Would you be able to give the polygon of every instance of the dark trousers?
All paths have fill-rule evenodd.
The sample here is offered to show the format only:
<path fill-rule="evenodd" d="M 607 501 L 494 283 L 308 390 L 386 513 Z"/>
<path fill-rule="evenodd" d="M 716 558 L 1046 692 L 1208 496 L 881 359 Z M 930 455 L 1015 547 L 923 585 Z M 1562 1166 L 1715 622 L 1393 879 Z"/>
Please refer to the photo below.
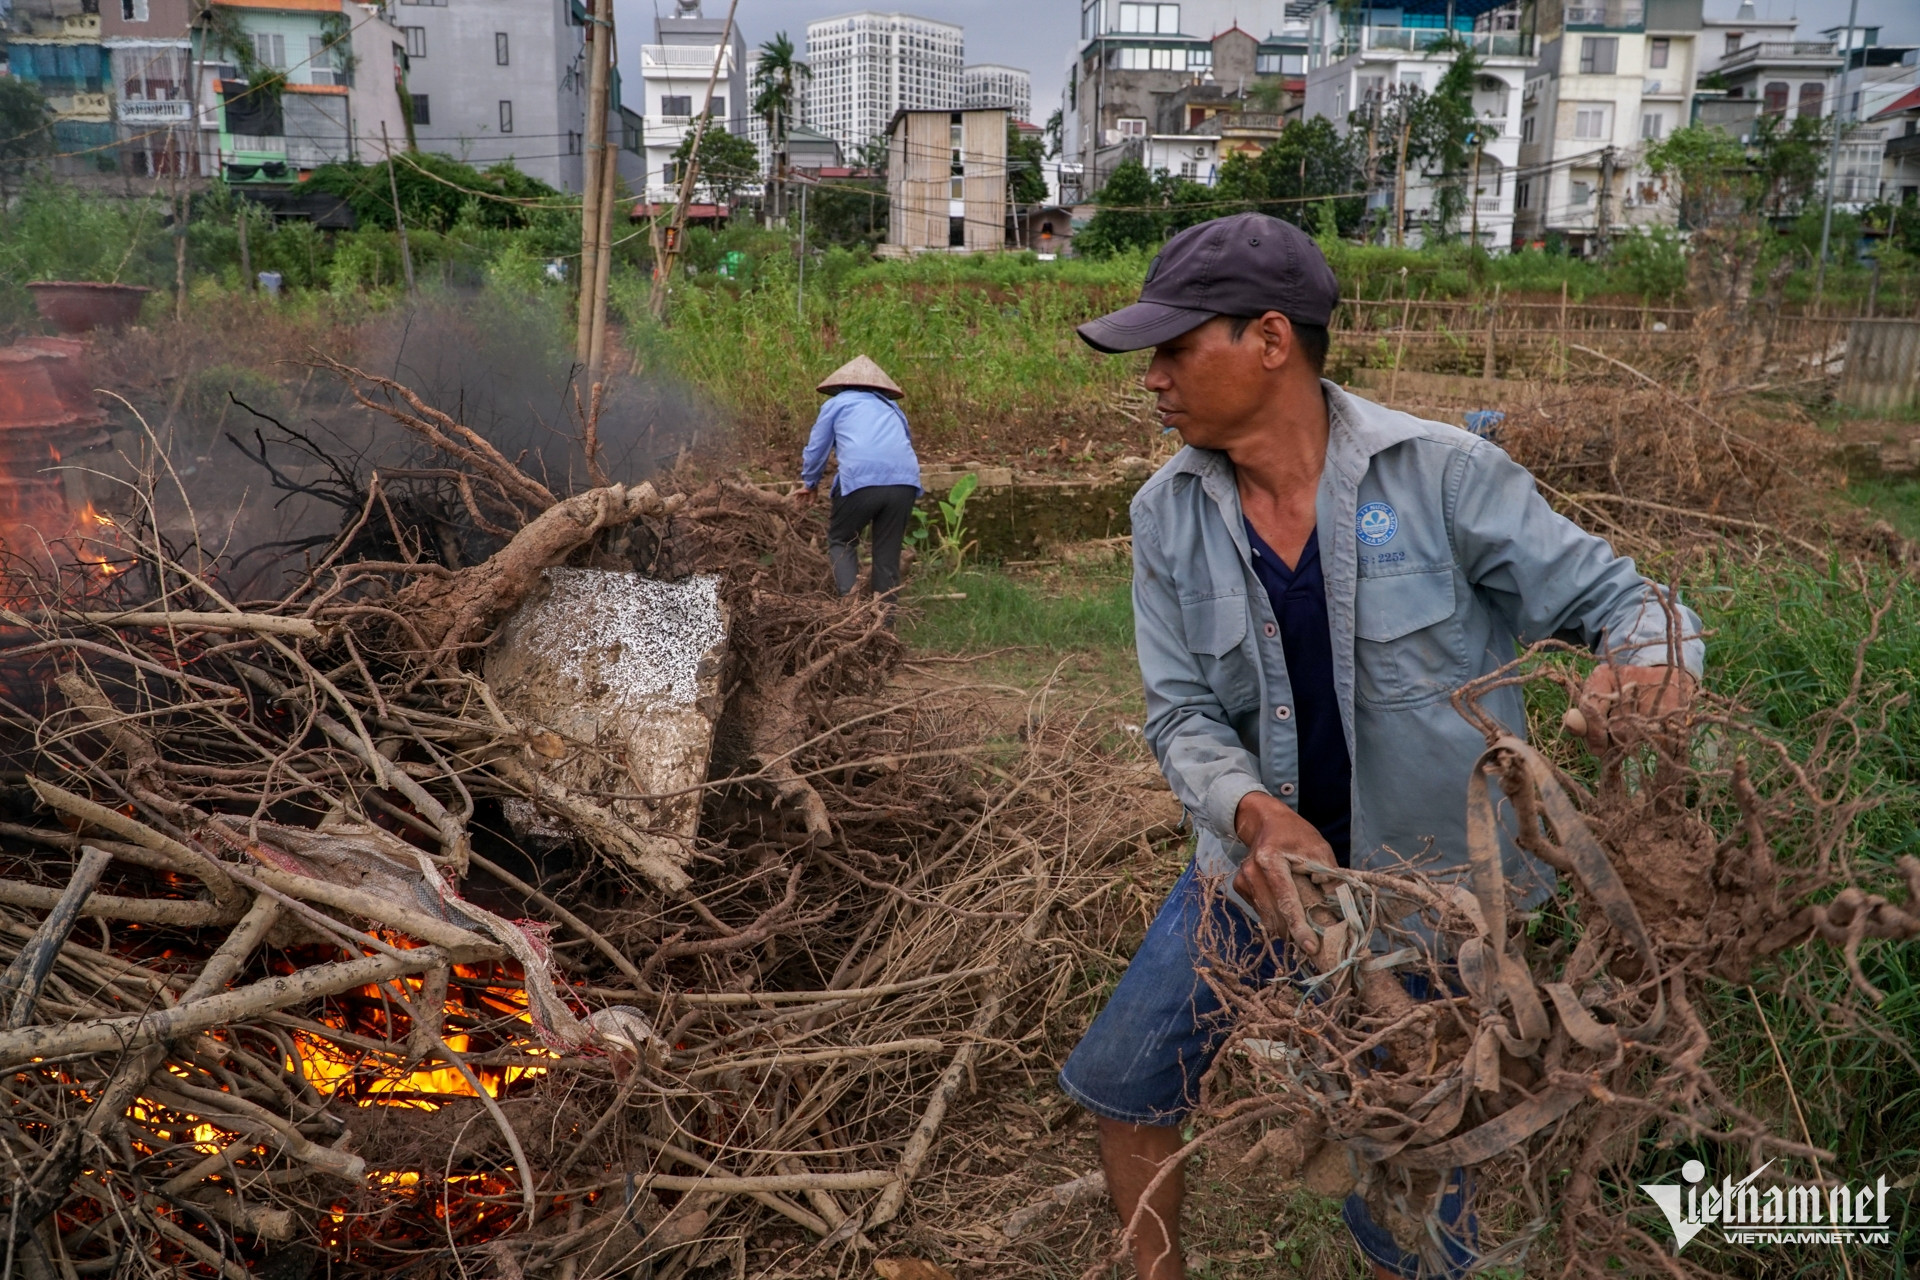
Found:
<path fill-rule="evenodd" d="M 899 586 L 901 547 L 918 491 L 911 485 L 864 486 L 849 492 L 833 494 L 829 528 L 829 548 L 837 591 L 842 595 L 850 594 L 856 586 L 859 566 L 858 543 L 861 532 L 872 525 L 872 588 L 876 594 L 888 594 Z"/>

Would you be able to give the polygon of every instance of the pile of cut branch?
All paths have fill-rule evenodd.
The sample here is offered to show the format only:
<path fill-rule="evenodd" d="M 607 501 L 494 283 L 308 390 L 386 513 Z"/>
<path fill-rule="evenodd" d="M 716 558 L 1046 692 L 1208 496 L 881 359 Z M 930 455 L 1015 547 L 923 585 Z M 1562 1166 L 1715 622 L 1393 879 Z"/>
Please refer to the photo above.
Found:
<path fill-rule="evenodd" d="M 1780 1159 L 1814 1185 L 1843 1177 L 1805 1129 L 1757 1114 L 1708 1069 L 1712 1041 L 1699 1010 L 1708 982 L 1742 984 L 1794 947 L 1823 943 L 1843 948 L 1856 998 L 1880 1001 L 1858 961 L 1864 942 L 1920 938 L 1920 859 L 1876 860 L 1859 848 L 1856 820 L 1868 805 L 1848 776 L 1907 693 L 1865 687 L 1866 657 L 1885 607 L 1861 647 L 1849 696 L 1822 716 L 1802 757 L 1716 696 L 1703 694 L 1684 721 L 1616 721 L 1621 739 L 1586 781 L 1515 738 L 1479 706 L 1491 689 L 1551 681 L 1577 698 L 1576 673 L 1550 643 L 1456 695 L 1456 708 L 1484 731 L 1488 745 L 1467 793 L 1469 867 L 1462 877 L 1320 868 L 1295 878 L 1314 907 L 1319 952 L 1301 964 L 1297 981 L 1251 988 L 1224 971 L 1210 980 L 1237 1017 L 1234 1039 L 1206 1083 L 1211 1123 L 1196 1146 L 1263 1122 L 1273 1126 L 1247 1158 L 1272 1158 L 1326 1194 L 1359 1193 L 1406 1249 L 1444 1267 L 1446 1233 L 1463 1231 L 1445 1197 L 1461 1169 L 1474 1189 L 1481 1258 L 1543 1275 L 1706 1274 L 1636 1225 L 1632 1170 L 1645 1142 L 1725 1150 L 1734 1169 Z M 1502 867 L 1501 832 L 1556 871 L 1560 889 L 1534 912 L 1518 913 Z"/>
<path fill-rule="evenodd" d="M 681 1275 L 731 1259 L 737 1274 L 834 1269 L 904 1213 L 958 1091 L 1029 1032 L 1058 978 L 1029 959 L 1097 864 L 1178 819 L 1087 725 L 1031 708 L 1002 725 L 969 689 L 902 693 L 888 683 L 900 649 L 877 602 L 834 597 L 824 552 L 784 504 L 726 483 L 668 497 L 600 475 L 589 410 L 583 438 L 594 487 L 558 495 L 459 423 L 392 382 L 336 366 L 360 400 L 432 447 L 436 464 L 401 476 L 338 472 L 358 490 L 342 529 L 274 598 L 242 599 L 222 587 L 222 561 L 157 533 L 150 475 L 120 525 L 109 597 L 79 606 L 51 581 L 13 581 L 0 622 L 7 822 L 0 822 L 0 1080 L 11 1174 L 6 1254 L 24 1276 L 389 1274 L 422 1266 L 473 1275 Z M 554 785 L 541 762 L 597 749 L 505 716 L 480 670 L 489 637 L 557 565 L 718 577 L 731 622 L 723 709 L 698 832 L 663 862 L 660 833 L 635 828 L 613 795 Z M 574 839 L 525 845 L 501 816 L 512 802 Z"/>

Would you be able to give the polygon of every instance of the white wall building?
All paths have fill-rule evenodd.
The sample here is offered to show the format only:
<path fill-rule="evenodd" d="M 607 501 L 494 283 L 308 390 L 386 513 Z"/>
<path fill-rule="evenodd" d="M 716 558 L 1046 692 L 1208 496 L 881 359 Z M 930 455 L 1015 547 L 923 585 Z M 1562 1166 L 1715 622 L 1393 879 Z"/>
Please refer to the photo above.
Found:
<path fill-rule="evenodd" d="M 1032 102 L 1031 77 L 1027 70 L 996 64 L 975 64 L 963 68 L 961 87 L 961 109 L 1006 109 L 1015 120 L 1031 121 Z"/>
<path fill-rule="evenodd" d="M 1410 0 L 1404 8 L 1345 10 L 1328 0 L 1317 7 L 1310 20 L 1304 116 L 1326 116 L 1344 131 L 1367 127 L 1352 114 L 1372 110 L 1396 89 L 1412 87 L 1431 93 L 1456 57 L 1445 45 L 1447 13 L 1454 15 L 1453 37 L 1471 46 L 1481 66 L 1471 96 L 1482 139 L 1478 186 L 1462 205 L 1455 232 L 1465 237 L 1477 226 L 1481 247 L 1503 252 L 1511 244 L 1521 140 L 1519 103 L 1534 50 L 1534 36 L 1522 28 L 1520 6 L 1500 0 L 1459 0 L 1447 6 Z M 1435 182 L 1426 174 L 1409 174 L 1405 203 L 1408 241 L 1416 244 L 1434 225 L 1437 207 Z M 1390 231 L 1392 197 L 1376 193 L 1374 207 L 1383 213 Z M 1392 140 L 1380 143 L 1391 151 Z"/>
<path fill-rule="evenodd" d="M 519 170 L 565 191 L 581 191 L 588 73 L 584 27 L 575 21 L 569 0 L 459 0 L 459 5 L 402 0 L 387 11 L 402 31 L 406 51 L 408 91 L 412 94 L 417 145 L 482 168 L 509 159 Z"/>
<path fill-rule="evenodd" d="M 896 110 L 955 109 L 960 105 L 960 83 L 964 57 L 964 31 L 960 26 L 902 13 L 859 12 L 808 23 L 805 54 L 813 73 L 807 96 L 807 124 L 834 138 L 851 157 L 873 140 L 884 136 Z"/>
<path fill-rule="evenodd" d="M 725 18 L 708 18 L 702 15 L 700 0 L 677 0 L 674 12 L 655 19 L 652 42 L 639 45 L 637 60 L 629 53 L 623 57 L 626 106 L 641 117 L 641 150 L 645 157 L 645 200 L 658 201 L 676 198 L 678 177 L 672 157 L 692 127 L 696 117 L 710 105 L 713 115 L 707 127 L 748 137 L 753 121 L 752 98 L 744 39 L 735 25 L 724 49 L 721 40 L 728 30 Z M 714 85 L 711 104 L 702 104 L 711 78 Z"/>

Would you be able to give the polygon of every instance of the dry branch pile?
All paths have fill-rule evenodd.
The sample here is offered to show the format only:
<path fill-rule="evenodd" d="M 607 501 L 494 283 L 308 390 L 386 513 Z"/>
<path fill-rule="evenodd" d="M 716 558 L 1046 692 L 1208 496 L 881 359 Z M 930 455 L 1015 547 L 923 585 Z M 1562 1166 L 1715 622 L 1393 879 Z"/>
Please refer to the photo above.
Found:
<path fill-rule="evenodd" d="M 1213 1126 L 1197 1143 L 1264 1120 L 1274 1126 L 1248 1158 L 1274 1158 L 1329 1195 L 1357 1190 L 1405 1249 L 1444 1264 L 1446 1233 L 1464 1234 L 1445 1192 L 1463 1168 L 1475 1190 L 1481 1256 L 1540 1274 L 1706 1274 L 1633 1225 L 1630 1173 L 1643 1140 L 1720 1145 L 1737 1159 L 1792 1158 L 1812 1183 L 1835 1173 L 1832 1156 L 1750 1110 L 1708 1070 L 1709 1033 L 1697 1011 L 1708 981 L 1741 983 L 1786 950 L 1820 940 L 1844 949 L 1858 996 L 1878 1001 L 1857 960 L 1865 940 L 1920 938 L 1920 861 L 1903 856 L 1894 870 L 1859 859 L 1849 769 L 1905 693 L 1863 688 L 1864 641 L 1851 695 L 1825 715 L 1804 761 L 1709 694 L 1684 723 L 1640 724 L 1627 732 L 1639 745 L 1610 749 L 1590 787 L 1510 735 L 1476 701 L 1497 686 L 1552 680 L 1577 693 L 1572 671 L 1539 650 L 1457 695 L 1456 707 L 1483 730 L 1489 744 L 1468 790 L 1470 873 L 1452 883 L 1419 872 L 1318 871 L 1304 888 L 1315 901 L 1321 953 L 1291 982 L 1258 989 L 1210 978 L 1236 1013 L 1235 1047 L 1223 1054 L 1206 1087 Z M 1564 889 L 1527 924 L 1512 909 L 1496 833 L 1504 822 L 1524 849 L 1554 868 Z"/>
<path fill-rule="evenodd" d="M 274 599 L 235 599 L 205 552 L 166 546 L 147 507 L 122 520 L 112 581 L 83 603 L 22 569 L 0 614 L 8 820 L 0 824 L 0 1078 L 11 1179 L 8 1254 L 22 1275 L 469 1274 L 589 1277 L 651 1264 L 666 1277 L 731 1259 L 739 1272 L 829 1270 L 903 1213 L 953 1100 L 979 1067 L 1016 1049 L 1064 975 L 1034 963 L 1035 942 L 1087 896 L 1087 872 L 1174 819 L 1088 726 L 1031 709 L 1008 731 L 967 691 L 902 694 L 887 683 L 900 648 L 873 602 L 835 600 L 824 555 L 783 506 L 736 485 L 663 498 L 646 484 L 557 496 L 455 421 L 383 380 L 338 367 L 359 397 L 440 450 L 444 469 L 364 478 L 345 527 Z M 625 843 L 660 844 L 621 816 L 626 794 L 583 794 L 553 783 L 544 763 L 603 750 L 505 715 L 480 671 L 489 635 L 560 563 L 668 577 L 717 572 L 731 624 L 731 659 L 700 827 L 667 864 L 619 856 Z M 508 802 L 528 806 L 574 840 L 523 846 L 501 817 Z"/>

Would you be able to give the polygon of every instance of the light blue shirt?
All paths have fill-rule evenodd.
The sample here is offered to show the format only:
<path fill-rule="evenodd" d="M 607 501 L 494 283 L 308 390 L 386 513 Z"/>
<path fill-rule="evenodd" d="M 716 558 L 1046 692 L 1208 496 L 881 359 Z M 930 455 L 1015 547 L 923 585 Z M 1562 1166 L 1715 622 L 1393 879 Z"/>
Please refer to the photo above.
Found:
<path fill-rule="evenodd" d="M 1551 510 L 1528 473 L 1492 443 L 1455 428 L 1390 410 L 1324 383 L 1331 431 L 1316 507 L 1337 693 L 1352 766 L 1352 866 L 1389 872 L 1409 858 L 1442 875 L 1464 873 L 1467 861 L 1466 798 L 1473 766 L 1488 740 L 1451 705 L 1454 691 L 1512 661 L 1518 644 L 1560 637 L 1634 665 L 1674 664 L 1698 675 L 1705 659 L 1699 618 L 1676 601 L 1670 635 L 1667 592 L 1604 542 Z M 1199 830 L 1197 857 L 1202 873 L 1226 875 L 1247 855 L 1233 827 L 1239 801 L 1249 792 L 1263 790 L 1297 807 L 1301 772 L 1292 687 L 1269 598 L 1252 567 L 1232 464 L 1223 453 L 1188 447 L 1146 483 L 1132 502 L 1136 638 L 1146 697 L 1145 736 Z M 1507 878 L 1532 904 L 1546 895 L 1553 873 L 1521 852 L 1504 831 Z M 1525 738 L 1522 690 L 1511 684 L 1486 691 L 1478 705 L 1507 732 Z"/>
<path fill-rule="evenodd" d="M 825 471 L 829 452 L 837 454 L 838 472 L 833 492 L 844 493 L 867 487 L 887 485 L 910 485 L 920 489 L 920 471 L 905 415 L 890 398 L 877 392 L 855 389 L 840 392 L 824 402 L 803 455 L 802 483 L 809 488 L 816 487 Z"/>

